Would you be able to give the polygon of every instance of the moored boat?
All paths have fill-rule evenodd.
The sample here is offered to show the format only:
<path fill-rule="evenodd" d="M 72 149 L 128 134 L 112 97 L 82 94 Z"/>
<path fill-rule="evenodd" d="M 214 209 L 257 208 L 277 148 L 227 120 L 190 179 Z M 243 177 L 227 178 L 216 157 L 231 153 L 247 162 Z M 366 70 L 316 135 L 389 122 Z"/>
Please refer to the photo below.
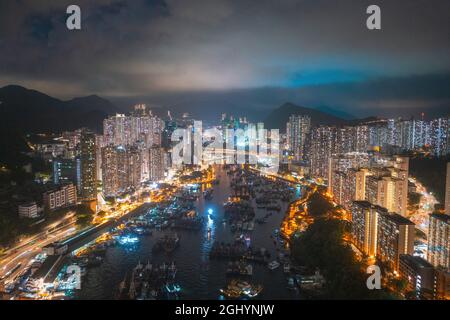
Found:
<path fill-rule="evenodd" d="M 253 284 L 245 281 L 235 280 L 231 280 L 225 289 L 220 289 L 220 292 L 227 298 L 233 299 L 237 299 L 243 297 L 253 298 L 259 295 L 263 289 L 263 285 Z"/>
<path fill-rule="evenodd" d="M 277 269 L 280 265 L 281 264 L 277 261 L 275 260 L 273 261 L 268 264 L 268 268 L 271 270 L 273 270 Z"/>

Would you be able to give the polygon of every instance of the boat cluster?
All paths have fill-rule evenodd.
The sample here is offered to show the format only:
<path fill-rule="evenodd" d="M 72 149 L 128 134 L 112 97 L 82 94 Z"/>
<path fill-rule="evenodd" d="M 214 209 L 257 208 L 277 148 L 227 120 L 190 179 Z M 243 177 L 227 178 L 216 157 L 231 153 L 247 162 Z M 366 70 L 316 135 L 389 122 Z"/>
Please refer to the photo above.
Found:
<path fill-rule="evenodd" d="M 256 248 L 248 247 L 242 240 L 237 240 L 232 243 L 216 242 L 213 244 L 209 255 L 211 259 L 218 259 L 243 260 L 259 263 L 267 263 L 270 259 L 270 253 L 264 248 Z"/>
<path fill-rule="evenodd" d="M 142 218 L 150 228 L 154 228 L 158 230 L 161 230 L 169 228 L 175 229 L 198 230 L 202 228 L 204 220 L 203 217 L 199 216 L 195 210 L 194 202 L 196 197 L 189 193 L 180 193 L 169 203 L 161 203 L 151 210 L 150 210 L 148 214 L 142 217 Z"/>
<path fill-rule="evenodd" d="M 228 283 L 226 287 L 220 290 L 223 295 L 227 298 L 231 299 L 248 298 L 254 298 L 258 296 L 261 292 L 263 290 L 263 286 L 258 284 L 252 284 L 246 281 L 239 280 L 233 279 Z"/>
<path fill-rule="evenodd" d="M 224 212 L 228 220 L 231 224 L 232 231 L 239 230 L 242 226 L 244 224 L 252 221 L 255 216 L 255 211 L 253 207 L 249 201 L 240 198 L 234 197 L 236 198 L 231 198 L 226 202 L 224 204 Z"/>
<path fill-rule="evenodd" d="M 132 271 L 130 276 L 127 274 L 119 286 L 118 299 L 145 300 L 168 299 L 178 298 L 181 290 L 181 288 L 175 281 L 177 270 L 175 262 L 158 264 L 153 264 L 148 262 L 145 266 L 139 262 Z"/>
<path fill-rule="evenodd" d="M 282 204 L 291 201 L 294 197 L 294 189 L 287 182 L 271 180 L 257 173 L 247 170 L 243 170 L 239 168 L 230 168 L 227 173 L 232 176 L 230 184 L 232 194 L 224 205 L 224 210 L 227 218 L 231 224 L 230 229 L 232 232 L 249 231 L 253 231 L 255 222 L 259 224 L 264 224 L 273 213 L 279 213 L 282 209 Z M 255 207 L 259 209 L 264 209 L 267 213 L 262 217 L 255 218 Z"/>
<path fill-rule="evenodd" d="M 180 242 L 180 238 L 179 238 L 177 233 L 172 233 L 174 234 L 165 234 L 163 237 L 159 238 L 152 248 L 152 253 L 158 253 L 163 251 L 167 253 L 171 253 L 172 252 L 177 248 L 179 247 Z"/>

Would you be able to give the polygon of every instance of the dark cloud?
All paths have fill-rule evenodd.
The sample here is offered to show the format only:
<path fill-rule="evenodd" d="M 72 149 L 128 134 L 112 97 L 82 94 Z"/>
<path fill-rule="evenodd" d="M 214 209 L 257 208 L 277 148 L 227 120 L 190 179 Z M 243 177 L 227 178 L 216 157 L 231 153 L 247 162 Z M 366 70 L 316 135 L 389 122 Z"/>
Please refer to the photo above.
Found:
<path fill-rule="evenodd" d="M 409 103 L 424 106 L 445 103 L 449 97 L 436 97 L 436 75 L 450 72 L 450 20 L 448 16 L 450 4 L 449 0 L 353 0 L 340 1 L 320 0 L 243 1 L 239 0 L 155 0 L 41 1 L 0 1 L 0 85 L 16 83 L 39 89 L 58 96 L 66 96 L 95 93 L 111 96 L 164 96 L 204 92 L 236 92 L 248 91 L 248 103 L 256 105 L 264 97 L 265 101 L 286 100 L 291 97 L 316 105 L 338 105 L 354 111 L 358 103 L 386 106 Z M 81 31 L 71 32 L 65 28 L 65 8 L 76 2 L 82 9 L 83 22 Z M 368 31 L 365 26 L 367 5 L 376 3 L 382 9 L 382 31 Z M 421 88 L 412 87 L 412 82 L 422 82 Z"/>
<path fill-rule="evenodd" d="M 298 105 L 312 107 L 333 113 L 344 118 L 365 117 L 374 115 L 400 117 L 420 116 L 423 111 L 428 118 L 450 114 L 450 73 L 444 73 L 391 78 L 385 77 L 363 81 L 333 83 L 303 86 L 299 88 L 270 87 L 213 91 L 215 90 L 187 92 L 154 93 L 150 95 L 133 97 L 112 98 L 118 105 L 125 107 L 140 102 L 144 102 L 150 105 L 180 112 L 189 111 L 196 117 L 201 117 L 208 120 L 217 120 L 222 112 L 244 115 L 254 120 L 263 120 L 270 110 L 288 101 Z"/>

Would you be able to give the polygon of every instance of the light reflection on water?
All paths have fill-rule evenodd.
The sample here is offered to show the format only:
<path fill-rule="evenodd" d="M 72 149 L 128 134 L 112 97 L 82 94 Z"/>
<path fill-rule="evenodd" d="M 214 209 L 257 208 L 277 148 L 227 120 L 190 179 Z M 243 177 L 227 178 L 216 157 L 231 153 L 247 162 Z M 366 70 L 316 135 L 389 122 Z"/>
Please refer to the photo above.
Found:
<path fill-rule="evenodd" d="M 219 289 L 225 286 L 227 279 L 226 274 L 227 262 L 218 260 L 209 261 L 209 253 L 214 241 L 227 242 L 233 241 L 239 234 L 229 232 L 229 223 L 223 223 L 224 216 L 223 205 L 230 195 L 229 178 L 224 171 L 220 173 L 220 185 L 214 185 L 213 199 L 209 201 L 204 199 L 202 193 L 196 203 L 197 212 L 203 216 L 205 222 L 203 228 L 197 232 L 180 230 L 176 231 L 180 238 L 180 247 L 171 254 L 152 254 L 152 247 L 156 240 L 163 235 L 164 231 L 153 231 L 153 236 L 141 236 L 138 244 L 130 247 L 117 246 L 107 250 L 104 261 L 101 266 L 90 269 L 83 280 L 81 292 L 76 293 L 78 298 L 87 299 L 113 299 L 117 291 L 118 285 L 139 261 L 143 263 L 149 262 L 158 263 L 175 261 L 178 270 L 177 275 L 177 281 L 182 287 L 181 297 L 185 299 L 220 299 Z M 254 270 L 253 282 L 263 284 L 264 289 L 261 299 L 281 299 L 298 298 L 286 289 L 286 279 L 281 267 L 274 271 L 269 271 L 265 265 L 254 265 Z M 271 237 L 273 230 L 279 228 L 287 205 L 283 205 L 282 212 L 274 214 L 268 218 L 268 223 L 261 225 L 255 224 L 255 230 L 251 234 L 251 240 L 247 244 L 256 247 L 265 247 L 275 259 L 277 252 Z M 256 218 L 263 217 L 267 212 L 263 209 L 256 209 Z M 296 196 L 300 196 L 301 190 L 297 187 Z"/>

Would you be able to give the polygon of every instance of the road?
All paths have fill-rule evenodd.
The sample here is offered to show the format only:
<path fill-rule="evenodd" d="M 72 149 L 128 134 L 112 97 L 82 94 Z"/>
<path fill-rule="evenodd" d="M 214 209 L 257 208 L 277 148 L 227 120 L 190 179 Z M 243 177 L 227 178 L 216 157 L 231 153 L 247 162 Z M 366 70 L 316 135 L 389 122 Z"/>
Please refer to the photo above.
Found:
<path fill-rule="evenodd" d="M 49 244 L 63 239 L 75 233 L 76 231 L 76 218 L 74 217 L 74 213 L 71 212 L 59 220 L 44 228 L 44 230 L 36 234 L 25 239 L 21 239 L 20 243 L 16 246 L 6 251 L 5 255 L 3 255 L 0 261 L 0 287 L 4 284 L 4 282 L 14 278 L 25 270 L 35 256 L 42 252 L 42 248 Z M 16 268 L 19 265 L 20 263 L 20 267 Z"/>
<path fill-rule="evenodd" d="M 429 214 L 433 213 L 435 206 L 438 202 L 434 196 L 426 190 L 426 189 L 420 182 L 413 178 L 408 179 L 415 184 L 417 191 L 421 196 L 420 202 L 418 206 L 418 210 L 412 213 L 409 217 L 410 220 L 415 223 L 417 228 L 422 231 L 426 234 L 428 234 L 428 226 Z"/>

